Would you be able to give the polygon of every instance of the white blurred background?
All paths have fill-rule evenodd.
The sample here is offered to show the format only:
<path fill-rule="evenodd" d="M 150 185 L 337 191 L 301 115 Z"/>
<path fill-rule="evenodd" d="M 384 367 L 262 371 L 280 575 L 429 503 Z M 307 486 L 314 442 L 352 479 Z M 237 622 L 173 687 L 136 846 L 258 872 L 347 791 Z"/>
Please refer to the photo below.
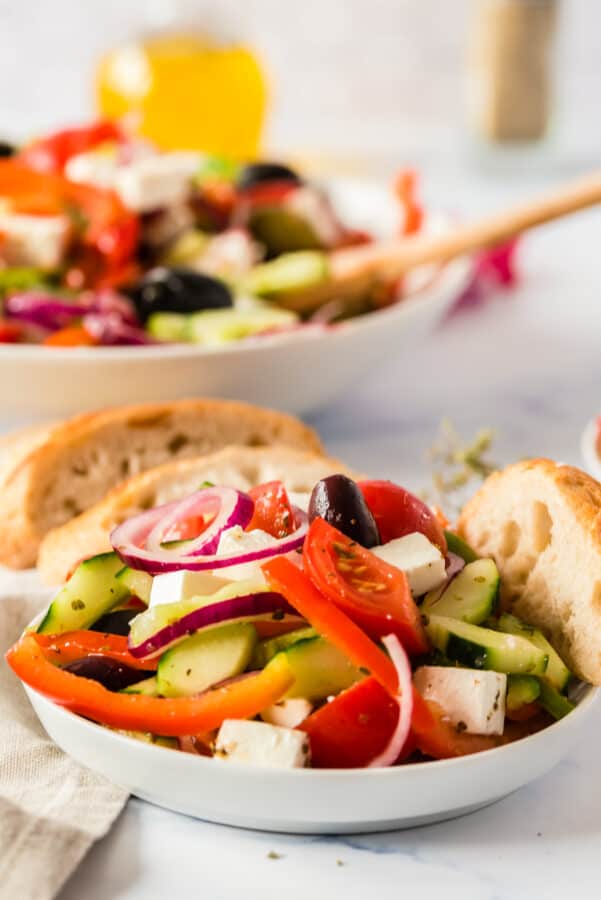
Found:
<path fill-rule="evenodd" d="M 215 21 L 228 17 L 230 27 L 258 50 L 271 78 L 272 105 L 267 142 L 278 149 L 315 150 L 351 158 L 361 155 L 376 160 L 409 159 L 424 164 L 442 165 L 470 159 L 470 138 L 466 123 L 466 37 L 473 0 L 303 0 L 302 5 L 283 0 L 219 0 L 209 5 L 190 0 L 188 7 L 212 6 Z M 7 136 L 20 136 L 87 116 L 92 110 L 92 71 L 101 52 L 139 33 L 142 26 L 163 14 L 155 0 L 0 0 L 0 130 Z M 597 0 L 564 0 L 560 10 L 557 78 L 558 100 L 553 121 L 551 149 L 542 164 L 569 167 L 594 163 L 601 155 L 601 3 Z"/>

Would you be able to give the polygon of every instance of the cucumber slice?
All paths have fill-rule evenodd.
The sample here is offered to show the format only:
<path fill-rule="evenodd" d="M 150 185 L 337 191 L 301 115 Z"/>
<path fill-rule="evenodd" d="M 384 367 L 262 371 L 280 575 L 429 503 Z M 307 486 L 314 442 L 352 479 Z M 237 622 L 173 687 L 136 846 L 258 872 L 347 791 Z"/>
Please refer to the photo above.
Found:
<path fill-rule="evenodd" d="M 431 615 L 425 628 L 434 647 L 456 662 L 469 668 L 490 669 L 501 673 L 542 675 L 545 671 L 548 658 L 546 654 L 524 638 L 503 633 L 447 617 Z"/>
<path fill-rule="evenodd" d="M 173 342 L 186 342 L 190 339 L 187 332 L 188 324 L 188 315 L 178 313 L 160 312 L 155 312 L 150 315 L 146 323 L 146 328 L 150 335 L 158 340 Z"/>
<path fill-rule="evenodd" d="M 298 322 L 298 316 L 293 312 L 275 307 L 243 311 L 236 309 L 208 310 L 189 315 L 186 330 L 187 340 L 207 346 L 219 346 L 277 328 L 288 327 Z"/>
<path fill-rule="evenodd" d="M 540 680 L 534 676 L 526 675 L 510 675 L 508 678 L 508 687 L 506 701 L 506 708 L 509 713 L 515 712 L 536 701 L 540 694 Z"/>
<path fill-rule="evenodd" d="M 254 238 L 266 247 L 268 255 L 275 256 L 291 252 L 301 251 L 318 250 L 323 247 L 323 242 L 309 219 L 284 205 L 280 204 L 272 206 L 261 206 L 254 209 L 250 215 L 248 226 Z"/>
<path fill-rule="evenodd" d="M 511 614 L 505 613 L 499 617 L 498 625 L 499 631 L 521 636 L 528 640 L 548 656 L 548 664 L 545 673 L 545 677 L 555 689 L 561 692 L 565 691 L 571 677 L 571 672 L 555 650 L 539 629 L 529 625 Z"/>
<path fill-rule="evenodd" d="M 549 682 L 544 678 L 540 678 L 540 694 L 538 701 L 543 708 L 552 716 L 556 719 L 560 719 L 574 710 L 574 705 Z"/>
<path fill-rule="evenodd" d="M 159 696 L 157 676 L 153 676 L 122 689 L 119 693 L 138 694 L 155 697 Z"/>
<path fill-rule="evenodd" d="M 244 281 L 244 288 L 250 292 L 265 297 L 271 297 L 275 299 L 281 294 L 314 286 L 326 280 L 328 273 L 328 266 L 326 254 L 318 251 L 300 251 L 293 253 L 286 253 L 273 260 L 254 267 Z"/>
<path fill-rule="evenodd" d="M 123 567 L 122 561 L 113 551 L 92 557 L 80 563 L 70 579 L 55 597 L 38 629 L 40 634 L 54 634 L 89 628 L 93 623 L 119 603 L 129 592 L 127 588 L 117 580 L 116 575 Z"/>
<path fill-rule="evenodd" d="M 448 550 L 453 553 L 462 558 L 467 564 L 475 561 L 479 558 L 475 551 L 461 538 L 451 531 L 445 530 L 444 532 L 447 543 Z"/>
<path fill-rule="evenodd" d="M 322 637 L 317 636 L 295 642 L 292 646 L 276 655 L 273 660 L 278 659 L 281 655 L 285 656 L 288 665 L 295 678 L 295 682 L 285 696 L 289 698 L 302 697 L 313 701 L 322 700 L 345 689 L 364 677 L 363 673 L 350 662 L 344 654 Z"/>
<path fill-rule="evenodd" d="M 307 627 L 294 630 L 278 636 L 259 642 L 255 650 L 253 657 L 253 667 L 262 668 L 279 652 L 287 649 L 299 641 L 318 636 L 317 632 L 311 627 Z"/>
<path fill-rule="evenodd" d="M 257 640 L 257 631 L 250 623 L 234 623 L 203 631 L 193 635 L 165 653 L 160 659 L 157 671 L 157 685 L 159 694 L 165 697 L 188 696 L 202 692 L 217 683 L 240 674 L 246 669 L 251 659 Z"/>
<path fill-rule="evenodd" d="M 498 595 L 500 578 L 496 565 L 492 559 L 479 559 L 466 565 L 464 569 L 452 579 L 447 588 L 440 595 L 436 590 L 427 594 L 421 608 L 422 613 L 449 617 L 477 625 L 486 620 L 495 610 Z"/>
<path fill-rule="evenodd" d="M 147 605 L 150 599 L 150 594 L 153 580 L 151 575 L 143 571 L 133 569 L 125 566 L 116 576 L 116 580 L 126 589 L 128 593 L 135 596 Z"/>

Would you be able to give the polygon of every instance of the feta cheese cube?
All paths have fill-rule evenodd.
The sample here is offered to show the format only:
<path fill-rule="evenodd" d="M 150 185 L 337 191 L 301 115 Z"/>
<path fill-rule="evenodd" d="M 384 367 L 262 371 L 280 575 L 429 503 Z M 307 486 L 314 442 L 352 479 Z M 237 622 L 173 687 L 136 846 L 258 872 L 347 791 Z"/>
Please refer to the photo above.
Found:
<path fill-rule="evenodd" d="M 149 608 L 164 604 L 168 604 L 191 599 L 198 596 L 212 595 L 230 582 L 225 579 L 215 576 L 211 573 L 185 570 L 180 570 L 155 576 L 152 583 L 149 604 Z"/>
<path fill-rule="evenodd" d="M 275 538 L 260 529 L 254 529 L 248 532 L 244 531 L 240 526 L 234 526 L 221 534 L 217 551 L 217 555 L 240 555 L 273 546 L 277 542 Z M 265 584 L 266 580 L 261 569 L 262 559 L 255 562 L 243 563 L 215 571 L 231 580 L 252 580 Z"/>
<path fill-rule="evenodd" d="M 503 733 L 504 726 L 507 685 L 507 676 L 501 673 L 451 667 L 424 666 L 417 669 L 414 678 L 414 684 L 417 691 L 427 700 L 433 701 L 440 705 L 454 726 L 472 734 L 489 735 L 499 735 Z"/>
<path fill-rule="evenodd" d="M 267 708 L 261 713 L 261 717 L 265 722 L 282 727 L 293 729 L 303 721 L 312 711 L 313 707 L 310 701 L 304 698 L 289 698 L 281 701 Z"/>
<path fill-rule="evenodd" d="M 113 188 L 118 164 L 116 153 L 88 152 L 75 155 L 68 160 L 65 167 L 65 174 L 71 181 L 93 185 L 104 188 Z"/>
<path fill-rule="evenodd" d="M 446 578 L 445 560 L 440 550 L 418 531 L 390 541 L 383 545 L 372 548 L 371 552 L 386 562 L 404 571 L 408 579 L 413 595 L 419 596 L 441 585 Z"/>
<path fill-rule="evenodd" d="M 62 262 L 71 231 L 71 224 L 67 216 L 37 216 L 0 211 L 0 258 L 9 265 L 20 266 L 31 266 L 45 270 L 51 270 L 58 267 Z"/>
<path fill-rule="evenodd" d="M 182 152 L 173 152 L 154 156 L 136 161 L 129 165 L 118 167 L 115 173 L 114 186 L 125 205 L 137 212 L 147 212 L 165 207 L 181 201 L 189 193 L 191 180 L 199 166 L 199 158 L 197 154 Z"/>
<path fill-rule="evenodd" d="M 310 762 L 309 738 L 303 732 L 256 721 L 228 719 L 224 721 L 218 733 L 215 745 L 215 755 L 226 760 L 266 767 L 283 768 L 305 767 Z"/>

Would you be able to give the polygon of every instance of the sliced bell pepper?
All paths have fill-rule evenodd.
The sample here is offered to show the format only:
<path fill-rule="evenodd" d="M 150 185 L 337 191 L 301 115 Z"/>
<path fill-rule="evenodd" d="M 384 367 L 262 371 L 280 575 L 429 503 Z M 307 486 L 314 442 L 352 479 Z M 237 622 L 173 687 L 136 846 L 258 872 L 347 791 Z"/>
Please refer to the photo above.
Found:
<path fill-rule="evenodd" d="M 131 655 L 128 648 L 128 640 L 126 636 L 82 630 L 53 635 L 40 634 L 36 633 L 33 636 L 36 642 L 42 649 L 46 658 L 50 661 L 60 665 L 64 665 L 91 655 L 98 655 L 105 656 L 125 664 L 131 668 L 146 670 L 156 668 L 159 660 L 140 660 Z"/>
<path fill-rule="evenodd" d="M 329 599 L 319 592 L 305 573 L 300 570 L 289 560 L 281 556 L 266 562 L 262 568 L 270 585 L 284 596 L 290 605 L 296 609 L 320 634 L 329 640 L 343 652 L 356 666 L 366 668 L 392 696 L 396 696 L 398 689 L 398 677 L 393 664 L 386 654 L 341 610 Z"/>
<path fill-rule="evenodd" d="M 149 732 L 165 736 L 182 736 L 207 732 L 217 728 L 228 718 L 242 719 L 252 717 L 281 698 L 295 681 L 284 655 L 278 655 L 260 672 L 195 696 L 165 699 L 142 695 L 115 693 L 109 691 L 97 682 L 67 672 L 53 665 L 45 656 L 34 635 L 27 633 L 5 654 L 8 664 L 20 679 L 44 696 L 71 711 L 113 728 Z"/>
<path fill-rule="evenodd" d="M 68 326 L 54 332 L 46 337 L 42 343 L 47 346 L 67 347 L 96 346 L 98 342 L 94 338 L 83 326 Z"/>
<path fill-rule="evenodd" d="M 109 120 L 100 120 L 87 126 L 65 129 L 41 138 L 24 147 L 19 154 L 19 159 L 32 168 L 41 172 L 62 172 L 69 159 L 76 155 L 89 151 L 103 143 L 123 141 L 123 133 L 118 124 Z"/>

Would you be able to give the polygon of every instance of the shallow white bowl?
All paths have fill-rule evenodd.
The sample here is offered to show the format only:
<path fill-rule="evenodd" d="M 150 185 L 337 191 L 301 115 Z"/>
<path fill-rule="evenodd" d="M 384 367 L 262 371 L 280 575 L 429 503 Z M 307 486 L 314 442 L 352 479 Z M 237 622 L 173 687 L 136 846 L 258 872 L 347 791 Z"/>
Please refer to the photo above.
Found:
<path fill-rule="evenodd" d="M 192 345 L 164 345 L 160 347 L 50 348 L 36 346 L 0 345 L 0 406 L 3 422 L 7 426 L 60 417 L 112 404 L 171 400 L 196 395 L 234 398 L 301 414 L 325 406 L 378 363 L 412 345 L 432 328 L 469 282 L 472 262 L 464 257 L 448 265 L 433 279 L 431 269 L 414 273 L 415 292 L 400 304 L 343 323 L 333 328 L 251 339 L 219 348 L 203 348 Z M 369 182 L 337 181 L 328 186 L 345 222 L 377 232 L 393 233 L 397 211 L 387 191 Z M 443 216 L 433 216 L 430 227 L 438 229 L 449 223 Z"/>
<path fill-rule="evenodd" d="M 552 769 L 574 746 L 598 699 L 599 689 L 586 688 L 576 709 L 570 715 L 541 732 L 498 749 L 452 760 L 412 764 L 390 769 L 348 770 L 281 770 L 247 766 L 226 761 L 200 757 L 144 743 L 104 728 L 61 708 L 29 688 L 25 688 L 45 730 L 60 747 L 80 763 L 101 774 L 141 798 L 165 808 L 217 823 L 276 832 L 309 833 L 356 833 L 409 827 L 450 819 L 489 805 Z"/>

